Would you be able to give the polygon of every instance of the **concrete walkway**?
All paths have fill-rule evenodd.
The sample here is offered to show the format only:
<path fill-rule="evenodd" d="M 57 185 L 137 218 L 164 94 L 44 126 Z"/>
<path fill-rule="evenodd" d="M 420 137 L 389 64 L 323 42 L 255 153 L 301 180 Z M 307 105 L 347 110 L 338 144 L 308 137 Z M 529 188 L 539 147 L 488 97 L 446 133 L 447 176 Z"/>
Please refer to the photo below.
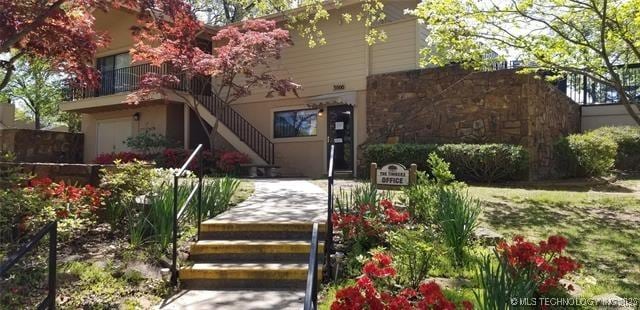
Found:
<path fill-rule="evenodd" d="M 326 222 L 327 193 L 315 184 L 305 180 L 283 179 L 266 179 L 264 180 L 255 180 L 254 183 L 255 190 L 253 195 L 248 199 L 237 206 L 215 217 L 212 221 L 249 222 Z"/>
<path fill-rule="evenodd" d="M 281 179 L 254 180 L 255 191 L 251 197 L 237 206 L 207 221 L 236 223 L 267 222 L 281 223 L 286 222 L 317 222 L 324 223 L 326 219 L 327 192 L 307 180 Z M 183 309 L 257 310 L 268 309 L 298 310 L 303 308 L 304 290 L 184 290 L 162 302 L 157 308 L 174 310 Z"/>
<path fill-rule="evenodd" d="M 304 290 L 278 290 L 276 291 L 264 290 L 184 290 L 164 301 L 158 309 L 183 310 L 264 310 L 270 309 L 277 310 L 303 310 Z"/>

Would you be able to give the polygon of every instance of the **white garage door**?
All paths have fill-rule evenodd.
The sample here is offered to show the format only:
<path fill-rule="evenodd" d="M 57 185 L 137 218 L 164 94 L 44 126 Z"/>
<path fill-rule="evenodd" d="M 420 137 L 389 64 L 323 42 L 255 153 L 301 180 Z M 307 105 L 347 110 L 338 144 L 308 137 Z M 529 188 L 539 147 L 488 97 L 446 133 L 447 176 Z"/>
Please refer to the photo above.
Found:
<path fill-rule="evenodd" d="M 128 151 L 131 150 L 124 144 L 124 140 L 132 135 L 132 121 L 128 118 L 124 119 L 101 120 L 97 122 L 97 154 Z"/>

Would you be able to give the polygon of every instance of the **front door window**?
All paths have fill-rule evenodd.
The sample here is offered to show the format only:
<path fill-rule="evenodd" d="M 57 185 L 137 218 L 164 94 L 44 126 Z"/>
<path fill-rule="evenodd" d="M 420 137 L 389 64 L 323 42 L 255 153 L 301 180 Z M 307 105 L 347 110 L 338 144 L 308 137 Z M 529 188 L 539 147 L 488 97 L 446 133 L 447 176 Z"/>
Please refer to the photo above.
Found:
<path fill-rule="evenodd" d="M 353 170 L 353 108 L 348 105 L 342 105 L 338 106 L 332 106 L 327 108 L 328 134 L 328 139 L 329 145 L 333 144 L 335 145 L 334 154 L 334 170 L 351 171 Z"/>

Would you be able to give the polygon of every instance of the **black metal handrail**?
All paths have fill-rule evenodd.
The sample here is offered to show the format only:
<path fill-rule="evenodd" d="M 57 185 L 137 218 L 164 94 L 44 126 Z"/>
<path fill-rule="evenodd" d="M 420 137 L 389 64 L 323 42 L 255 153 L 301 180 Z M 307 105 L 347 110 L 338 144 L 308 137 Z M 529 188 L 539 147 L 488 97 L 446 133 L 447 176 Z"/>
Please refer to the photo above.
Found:
<path fill-rule="evenodd" d="M 228 105 L 223 102 L 219 97 L 215 96 L 193 95 L 201 103 L 217 118 L 237 136 L 240 140 L 244 142 L 255 152 L 269 164 L 274 164 L 275 160 L 274 147 L 273 143 L 240 114 Z"/>
<path fill-rule="evenodd" d="M 37 308 L 40 309 L 55 309 L 56 289 L 56 267 L 57 245 L 57 222 L 54 221 L 47 224 L 34 235 L 29 242 L 20 248 L 17 252 L 12 255 L 4 262 L 0 266 L 0 277 L 4 277 L 8 270 L 17 263 L 30 251 L 34 248 L 45 235 L 49 235 L 49 247 L 48 270 L 48 293 L 45 299 L 41 301 Z"/>
<path fill-rule="evenodd" d="M 171 277 L 170 282 L 172 286 L 176 286 L 178 278 L 177 249 L 178 232 L 179 228 L 178 224 L 196 193 L 197 193 L 197 211 L 196 209 L 197 229 L 196 240 L 199 240 L 200 232 L 200 224 L 202 220 L 202 198 L 203 176 L 204 172 L 203 165 L 203 145 L 199 144 L 191 154 L 180 169 L 174 174 L 173 195 L 173 215 L 172 258 Z M 178 207 L 179 179 L 184 177 L 186 169 L 191 165 L 196 156 L 198 156 L 198 167 L 199 171 L 198 176 L 198 184 L 193 188 L 179 210 Z"/>
<path fill-rule="evenodd" d="M 189 92 L 218 119 L 255 152 L 269 164 L 275 164 L 274 144 L 264 135 L 240 114 L 209 90 L 211 87 L 210 78 L 202 77 L 186 78 L 184 74 L 173 71 L 168 65 L 156 66 L 149 64 L 141 64 L 102 72 L 100 86 L 96 89 L 90 89 L 83 87 L 76 87 L 70 86 L 65 89 L 64 97 L 66 101 L 70 101 L 82 99 L 117 94 L 115 93 L 130 92 L 139 89 L 141 78 L 147 73 L 170 74 L 176 74 L 181 82 L 170 87 L 176 90 Z"/>
<path fill-rule="evenodd" d="M 308 266 L 308 270 L 305 294 L 304 305 L 304 310 L 313 310 L 317 309 L 317 304 L 318 264 L 318 223 L 314 223 L 312 230 L 311 242 L 309 259 Z"/>
<path fill-rule="evenodd" d="M 327 179 L 328 183 L 327 215 L 326 224 L 325 240 L 324 253 L 324 261 L 325 267 L 324 269 L 325 275 L 324 279 L 328 280 L 331 279 L 332 270 L 331 269 L 331 256 L 333 248 L 333 225 L 332 220 L 334 197 L 333 199 L 334 167 L 334 157 L 335 145 L 331 143 L 330 148 Z"/>

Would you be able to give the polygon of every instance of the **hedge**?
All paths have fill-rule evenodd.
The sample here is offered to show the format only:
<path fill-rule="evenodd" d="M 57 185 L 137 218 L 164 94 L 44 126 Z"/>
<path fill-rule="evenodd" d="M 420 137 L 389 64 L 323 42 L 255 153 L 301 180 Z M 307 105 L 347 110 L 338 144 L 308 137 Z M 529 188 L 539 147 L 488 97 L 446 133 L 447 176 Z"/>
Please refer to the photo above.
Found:
<path fill-rule="evenodd" d="M 640 171 L 640 127 L 623 126 L 619 127 L 604 127 L 580 134 L 574 134 L 561 139 L 556 145 L 556 150 L 559 160 L 558 170 L 566 176 L 603 176 L 612 172 L 613 168 L 629 171 Z"/>
<path fill-rule="evenodd" d="M 528 154 L 522 146 L 506 144 L 447 144 L 439 146 L 435 152 L 446 161 L 450 163 L 451 170 L 457 178 L 468 181 L 487 182 L 503 181 L 523 179 L 527 177 L 528 159 Z"/>
<path fill-rule="evenodd" d="M 635 127 L 629 126 L 620 126 L 616 127 L 604 127 L 594 130 L 593 132 L 598 135 L 608 135 L 617 143 L 618 147 L 615 162 L 615 168 L 628 171 L 640 171 L 640 127 L 636 126 Z"/>
<path fill-rule="evenodd" d="M 365 147 L 364 157 L 367 164 L 375 161 L 379 166 L 391 163 L 399 163 L 408 166 L 413 163 L 417 164 L 419 170 L 424 171 L 428 170 L 426 159 L 430 153 L 434 152 L 450 164 L 451 170 L 459 180 L 482 182 L 490 182 L 522 179 L 526 178 L 528 160 L 527 151 L 521 146 L 505 144 L 376 144 Z"/>
<path fill-rule="evenodd" d="M 371 144 L 366 147 L 364 151 L 364 157 L 367 164 L 368 165 L 373 162 L 377 163 L 380 166 L 392 163 L 398 163 L 408 167 L 414 163 L 418 165 L 418 170 L 423 171 L 427 170 L 427 156 L 436 149 L 437 145 L 433 144 Z"/>

